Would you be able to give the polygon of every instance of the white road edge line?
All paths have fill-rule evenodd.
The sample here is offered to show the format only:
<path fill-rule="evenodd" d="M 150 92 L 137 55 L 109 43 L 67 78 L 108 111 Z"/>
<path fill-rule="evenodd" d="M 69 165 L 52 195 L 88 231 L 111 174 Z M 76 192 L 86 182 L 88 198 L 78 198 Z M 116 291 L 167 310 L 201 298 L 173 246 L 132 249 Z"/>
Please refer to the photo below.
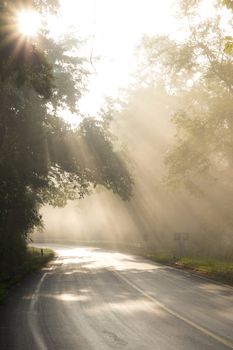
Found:
<path fill-rule="evenodd" d="M 164 310 L 173 316 L 180 320 L 181 320 L 191 326 L 212 338 L 225 345 L 232 349 L 233 349 L 233 342 L 230 341 L 222 337 L 203 327 L 192 321 L 181 315 L 169 308 L 159 301 L 157 299 L 146 292 L 129 280 L 119 272 L 111 269 L 111 271 L 133 288 L 142 294 L 148 299 L 154 303 L 155 303 Z"/>
<path fill-rule="evenodd" d="M 43 281 L 44 281 L 46 276 L 47 276 L 47 272 L 45 272 L 39 281 L 37 285 L 31 298 L 31 299 L 28 316 L 29 326 L 32 335 L 34 339 L 36 344 L 40 350 L 48 350 L 47 346 L 46 346 L 42 335 L 41 334 L 38 322 L 37 311 L 35 310 L 39 297 L 39 295 Z M 54 265 L 49 268 L 50 271 L 54 269 Z"/>

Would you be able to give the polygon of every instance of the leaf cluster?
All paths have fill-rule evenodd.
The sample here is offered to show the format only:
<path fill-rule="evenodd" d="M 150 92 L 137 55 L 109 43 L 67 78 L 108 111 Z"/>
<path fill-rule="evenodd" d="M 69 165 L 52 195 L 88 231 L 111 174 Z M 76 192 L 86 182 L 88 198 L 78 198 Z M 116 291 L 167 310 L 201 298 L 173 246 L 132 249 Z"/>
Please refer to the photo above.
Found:
<path fill-rule="evenodd" d="M 174 41 L 167 37 L 160 37 L 144 39 L 143 46 L 146 58 L 155 71 L 165 83 L 168 92 L 175 95 L 180 101 L 180 109 L 173 114 L 172 121 L 176 131 L 175 142 L 168 151 L 165 161 L 167 169 L 166 181 L 173 188 L 184 187 L 192 193 L 203 195 L 206 190 L 206 184 L 211 182 L 215 185 L 217 180 L 224 182 L 229 178 L 233 162 L 232 114 L 233 92 L 233 59 L 224 51 L 225 39 L 225 32 L 219 28 L 220 19 L 217 15 L 213 21 L 206 20 L 197 26 L 195 20 L 189 17 L 190 35 L 182 42 Z"/>
<path fill-rule="evenodd" d="M 97 186 L 103 186 L 117 194 L 124 200 L 131 198 L 133 181 L 131 176 L 119 153 L 114 148 L 113 141 L 107 128 L 108 123 L 98 119 L 84 118 L 80 125 L 74 130 L 59 117 L 61 111 L 68 109 L 74 113 L 78 113 L 77 103 L 84 89 L 88 73 L 85 67 L 85 60 L 77 54 L 78 46 L 72 38 L 60 40 L 58 43 L 51 39 L 46 31 L 40 35 L 35 45 L 16 36 L 12 39 L 7 26 L 5 24 L 10 18 L 11 5 L 18 3 L 8 1 L 0 4 L 0 102 L 0 198 L 0 264 L 9 274 L 13 273 L 14 267 L 22 259 L 27 237 L 34 227 L 42 224 L 42 219 L 39 212 L 41 205 L 48 204 L 56 206 L 64 206 L 68 200 L 81 198 Z M 49 2 L 45 1 L 37 1 L 32 3 L 43 12 L 43 7 Z"/>

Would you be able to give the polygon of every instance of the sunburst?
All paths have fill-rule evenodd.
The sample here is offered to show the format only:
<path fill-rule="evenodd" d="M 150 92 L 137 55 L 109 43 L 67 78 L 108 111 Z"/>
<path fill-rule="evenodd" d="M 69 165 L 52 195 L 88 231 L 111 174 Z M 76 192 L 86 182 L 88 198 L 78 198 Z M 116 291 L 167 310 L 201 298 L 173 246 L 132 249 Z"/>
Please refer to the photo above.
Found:
<path fill-rule="evenodd" d="M 19 33 L 23 35 L 23 36 L 30 37 L 36 36 L 39 30 L 41 24 L 41 20 L 40 15 L 36 12 L 32 10 L 23 10 L 19 12 L 17 16 L 18 20 L 18 27 Z"/>

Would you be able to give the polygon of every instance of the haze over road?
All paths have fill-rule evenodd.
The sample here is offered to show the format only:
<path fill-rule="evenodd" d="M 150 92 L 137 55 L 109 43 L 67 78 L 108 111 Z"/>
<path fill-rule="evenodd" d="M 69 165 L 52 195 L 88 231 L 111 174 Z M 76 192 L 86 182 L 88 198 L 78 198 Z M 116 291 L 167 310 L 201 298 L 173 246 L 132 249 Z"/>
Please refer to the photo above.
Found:
<path fill-rule="evenodd" d="M 145 349 L 178 350 L 209 349 L 214 350 L 233 349 L 233 289 L 193 276 L 186 272 L 178 271 L 168 267 L 155 264 L 149 261 L 135 256 L 94 248 L 50 245 L 58 253 L 58 258 L 47 268 L 28 279 L 16 290 L 11 295 L 0 308 L 0 349 L 35 350 L 63 350 L 105 350 L 114 349 L 141 350 Z"/>

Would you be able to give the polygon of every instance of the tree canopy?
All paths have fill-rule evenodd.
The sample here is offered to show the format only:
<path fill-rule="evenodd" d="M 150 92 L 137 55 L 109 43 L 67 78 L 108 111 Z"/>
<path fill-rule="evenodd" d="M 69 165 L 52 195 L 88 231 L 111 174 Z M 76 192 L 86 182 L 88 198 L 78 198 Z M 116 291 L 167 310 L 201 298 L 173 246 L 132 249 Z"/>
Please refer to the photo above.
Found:
<path fill-rule="evenodd" d="M 53 40 L 44 28 L 36 40 L 21 37 L 16 28 L 14 15 L 15 9 L 24 6 L 35 8 L 42 13 L 49 4 L 54 11 L 57 2 L 51 1 L 28 1 L 24 3 L 17 1 L 5 1 L 0 3 L 0 98 L 1 102 L 0 111 L 0 245 L 1 267 L 7 275 L 13 272 L 15 266 L 22 260 L 28 236 L 35 226 L 41 225 L 40 207 L 47 203 L 54 205 L 65 205 L 68 199 L 80 198 L 87 194 L 98 185 L 104 186 L 125 199 L 129 199 L 132 193 L 132 178 L 118 152 L 114 148 L 113 141 L 103 121 L 85 117 L 78 127 L 73 128 L 64 122 L 60 116 L 61 110 L 68 109 L 78 114 L 77 102 L 81 95 L 84 88 L 88 73 L 84 65 L 84 61 L 80 56 L 69 54 L 74 46 L 80 43 L 67 38 L 59 42 Z"/>
<path fill-rule="evenodd" d="M 180 109 L 174 113 L 172 121 L 176 129 L 175 143 L 168 152 L 165 161 L 168 169 L 167 182 L 173 187 L 183 186 L 193 193 L 200 194 L 205 192 L 205 181 L 215 181 L 229 175 L 232 167 L 232 154 L 233 144 L 232 134 L 233 68 L 232 56 L 227 54 L 224 50 L 225 40 L 225 32 L 221 28 L 218 15 L 210 20 L 205 20 L 196 25 L 196 19 L 193 13 L 191 20 L 189 17 L 189 34 L 184 41 L 174 41 L 167 37 L 145 37 L 142 45 L 147 61 L 153 69 L 155 77 L 163 79 L 167 87 L 168 92 L 180 99 Z"/>

